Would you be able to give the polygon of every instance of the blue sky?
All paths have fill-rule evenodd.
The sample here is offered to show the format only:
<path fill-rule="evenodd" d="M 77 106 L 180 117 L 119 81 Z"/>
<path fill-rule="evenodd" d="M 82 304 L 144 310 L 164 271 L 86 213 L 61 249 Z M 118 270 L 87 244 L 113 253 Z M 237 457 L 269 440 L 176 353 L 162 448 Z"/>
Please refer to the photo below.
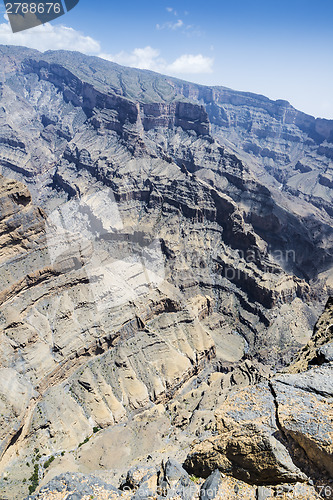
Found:
<path fill-rule="evenodd" d="M 150 69 L 200 83 L 211 85 L 224 85 L 235 89 L 260 93 L 274 99 L 288 99 L 296 108 L 314 115 L 333 119 L 333 95 L 332 91 L 333 73 L 333 1 L 268 0 L 172 1 L 167 0 L 145 1 L 80 0 L 77 7 L 48 26 L 37 27 L 22 33 L 11 34 L 4 18 L 0 28 L 0 43 L 24 44 L 42 50 L 52 48 L 76 49 L 90 54 L 99 55 L 122 64 Z"/>

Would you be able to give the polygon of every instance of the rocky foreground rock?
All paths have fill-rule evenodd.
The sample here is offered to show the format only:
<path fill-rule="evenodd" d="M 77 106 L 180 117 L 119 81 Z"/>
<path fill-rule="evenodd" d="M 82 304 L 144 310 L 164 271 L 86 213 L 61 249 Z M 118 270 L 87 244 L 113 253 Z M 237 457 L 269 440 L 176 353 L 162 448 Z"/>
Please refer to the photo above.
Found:
<path fill-rule="evenodd" d="M 127 69 L 102 60 L 68 52 L 41 53 L 22 48 L 1 47 L 0 98 L 0 393 L 0 485 L 2 498 L 22 500 L 30 493 L 56 498 L 113 495 L 135 496 L 134 488 L 162 488 L 161 494 L 211 498 L 212 491 L 224 498 L 253 498 L 293 491 L 316 499 L 322 485 L 330 489 L 331 461 L 331 301 L 318 321 L 332 290 L 332 186 L 329 180 L 333 122 L 305 116 L 286 103 L 220 88 L 210 89 L 148 72 Z"/>

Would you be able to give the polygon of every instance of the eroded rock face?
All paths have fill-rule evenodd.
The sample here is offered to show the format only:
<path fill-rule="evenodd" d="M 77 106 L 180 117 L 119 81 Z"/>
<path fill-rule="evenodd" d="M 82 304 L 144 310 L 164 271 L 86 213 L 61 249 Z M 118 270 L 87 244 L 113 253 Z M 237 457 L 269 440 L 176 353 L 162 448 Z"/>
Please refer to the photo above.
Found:
<path fill-rule="evenodd" d="M 244 156 L 243 143 L 237 143 L 239 128 L 248 136 L 256 129 L 245 122 L 255 115 L 261 135 L 265 134 L 266 122 L 280 130 L 282 126 L 295 127 L 302 136 L 296 147 L 304 153 L 312 130 L 317 129 L 319 140 L 329 139 L 330 121 L 321 122 L 298 112 L 285 102 L 274 102 L 260 96 L 233 92 L 227 89 L 208 89 L 150 73 L 133 70 L 129 72 L 118 66 L 98 59 L 65 52 L 42 54 L 23 52 L 20 56 L 13 50 L 13 64 L 22 67 L 15 73 L 8 71 L 7 84 L 3 86 L 4 114 L 4 126 L 18 109 L 20 114 L 9 130 L 4 127 L 2 166 L 31 180 L 37 173 L 43 172 L 45 176 L 73 196 L 78 190 L 61 172 L 59 159 L 63 156 L 68 158 L 67 145 L 71 143 L 71 161 L 93 172 L 103 183 L 110 182 L 110 171 L 115 164 L 115 155 L 92 155 L 91 146 L 94 134 L 84 135 L 81 147 L 74 139 L 80 128 L 89 124 L 100 136 L 116 131 L 136 157 L 147 153 L 170 162 L 174 161 L 188 172 L 193 173 L 224 192 L 228 192 L 245 213 L 245 220 L 251 223 L 268 244 L 271 252 L 295 252 L 295 258 L 281 258 L 282 264 L 303 277 L 314 277 L 319 268 L 327 270 L 327 262 L 331 257 L 332 244 L 331 219 L 326 211 L 332 202 L 330 190 L 324 193 L 311 190 L 311 206 L 307 202 L 308 198 L 303 192 L 302 197 L 290 188 L 286 197 L 278 184 L 265 170 L 259 172 L 251 157 Z M 217 123 L 219 148 L 210 137 L 210 122 L 217 122 L 210 111 L 212 102 L 219 108 L 233 106 L 234 119 L 227 120 L 231 136 L 227 137 L 224 121 Z M 229 155 L 220 146 L 225 144 L 223 137 L 228 139 L 240 156 Z M 316 163 L 317 175 L 323 176 L 328 167 L 321 155 Z M 282 149 L 283 135 L 279 131 L 273 136 L 278 148 Z M 99 151 L 108 151 L 108 141 L 100 141 Z M 262 181 L 260 186 L 248 173 L 248 168 Z M 2 58 L 10 58 L 10 49 L 2 48 Z M 306 182 L 313 184 L 308 172 L 304 172 Z M 244 125 L 240 116 L 243 112 L 246 116 Z M 16 98 L 17 94 L 24 97 L 26 102 Z M 284 163 L 277 171 L 286 171 Z M 29 133 L 23 138 L 25 127 Z"/>
<path fill-rule="evenodd" d="M 183 85 L 170 80 L 176 91 L 197 101 L 204 103 L 213 127 L 213 133 L 224 145 L 227 141 L 233 144 L 234 150 L 261 172 L 262 178 L 265 185 L 278 188 L 325 210 L 332 217 L 332 169 L 331 165 L 333 133 L 333 121 L 312 117 L 296 110 L 286 100 L 271 101 L 265 97 L 218 87 L 211 89 L 190 84 Z M 325 174 L 320 170 L 325 163 Z"/>
<path fill-rule="evenodd" d="M 332 476 L 333 459 L 332 450 L 333 437 L 332 426 L 332 387 L 333 365 L 326 358 L 321 366 L 314 366 L 303 372 L 279 374 L 274 376 L 269 382 L 264 382 L 245 389 L 227 397 L 220 409 L 215 413 L 216 423 L 216 436 L 195 445 L 185 462 L 185 469 L 201 476 L 207 476 L 216 469 L 253 483 L 263 483 L 286 482 L 303 480 L 307 477 L 320 482 L 329 481 Z M 325 311 L 317 324 L 310 346 L 315 346 L 316 340 L 320 346 L 323 335 L 327 335 L 333 320 L 331 304 L 329 299 Z M 303 351 L 308 355 L 309 349 Z"/>
<path fill-rule="evenodd" d="M 290 372 L 297 373 L 305 370 L 314 364 L 320 364 L 326 361 L 330 362 L 331 360 L 330 352 L 331 346 L 331 341 L 333 333 L 332 317 L 333 313 L 333 298 L 329 297 L 324 310 L 317 322 L 315 326 L 313 335 L 309 341 L 297 355 L 288 370 Z"/>
<path fill-rule="evenodd" d="M 285 435 L 290 438 L 302 448 L 311 462 L 315 464 L 318 470 L 328 473 L 332 478 L 333 472 L 333 445 L 332 416 L 333 412 L 332 399 L 332 386 L 333 366 L 328 366 L 320 368 L 315 368 L 298 375 L 281 375 L 276 378 L 274 388 L 278 410 L 278 418 L 282 429 Z"/>

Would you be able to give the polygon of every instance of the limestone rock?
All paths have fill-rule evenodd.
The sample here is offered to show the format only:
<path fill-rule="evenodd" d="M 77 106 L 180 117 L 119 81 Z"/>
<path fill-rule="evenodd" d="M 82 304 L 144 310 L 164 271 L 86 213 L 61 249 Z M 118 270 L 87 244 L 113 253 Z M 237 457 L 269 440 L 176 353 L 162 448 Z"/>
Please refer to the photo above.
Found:
<path fill-rule="evenodd" d="M 216 469 L 252 483 L 260 484 L 276 482 L 294 482 L 307 479 L 299 468 L 295 466 L 284 444 L 284 440 L 276 421 L 276 410 L 274 398 L 268 385 L 259 384 L 228 397 L 223 405 L 216 413 L 216 424 L 217 436 L 196 445 L 186 459 L 185 468 L 193 473 L 206 477 Z"/>
<path fill-rule="evenodd" d="M 92 496 L 100 499 L 110 500 L 120 498 L 121 492 L 113 486 L 102 481 L 98 478 L 93 476 L 89 477 L 78 473 L 74 474 L 66 473 L 55 478 L 47 484 L 48 485 L 41 489 L 39 494 L 28 498 L 36 500 L 44 500 L 54 498 L 60 497 L 62 495 L 67 494 L 67 498 L 74 500 L 87 496 L 88 498 Z"/>
<path fill-rule="evenodd" d="M 298 373 L 281 373 L 276 375 L 268 382 L 262 382 L 228 396 L 220 409 L 216 411 L 216 434 L 194 446 L 185 463 L 186 469 L 206 477 L 215 468 L 238 477 L 256 483 L 288 482 L 307 479 L 305 473 L 318 481 L 328 481 L 332 474 L 333 459 L 332 454 L 332 413 L 332 363 L 328 362 L 324 356 L 316 356 L 316 348 L 329 351 L 330 344 L 324 344 L 318 348 L 327 337 L 332 318 L 331 301 L 329 301 L 314 331 L 314 336 L 299 357 L 298 366 L 310 358 L 312 366 L 306 370 Z M 321 366 L 313 366 L 317 362 Z"/>
<path fill-rule="evenodd" d="M 297 372 L 306 370 L 311 364 L 321 363 L 323 355 L 325 360 L 325 350 L 321 352 L 322 347 L 328 344 L 328 354 L 330 349 L 329 344 L 333 338 L 333 297 L 329 297 L 322 313 L 315 325 L 313 334 L 309 341 L 297 355 L 288 370 L 290 372 Z"/>
<path fill-rule="evenodd" d="M 333 360 L 333 342 L 330 342 L 318 348 L 317 353 L 318 357 L 320 357 L 324 359 L 324 362 L 332 362 Z"/>

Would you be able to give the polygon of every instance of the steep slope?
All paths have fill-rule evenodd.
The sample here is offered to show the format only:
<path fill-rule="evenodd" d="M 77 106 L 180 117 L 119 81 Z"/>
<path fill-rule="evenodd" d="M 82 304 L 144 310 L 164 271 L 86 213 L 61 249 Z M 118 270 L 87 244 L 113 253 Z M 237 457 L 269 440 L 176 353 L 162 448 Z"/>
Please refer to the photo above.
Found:
<path fill-rule="evenodd" d="M 61 493 L 98 496 L 105 499 L 124 498 L 227 498 L 231 500 L 242 498 L 253 500 L 277 497 L 286 499 L 291 497 L 311 500 L 329 497 L 332 490 L 332 428 L 331 424 L 332 406 L 332 298 L 330 298 L 321 317 L 318 321 L 309 345 L 298 357 L 307 358 L 308 351 L 315 347 L 320 357 L 315 358 L 309 368 L 293 374 L 294 366 L 289 367 L 286 373 L 277 374 L 270 379 L 252 380 L 252 386 L 226 389 L 226 378 L 220 373 L 219 383 L 220 391 L 212 376 L 205 388 L 205 396 L 198 399 L 192 386 L 183 396 L 189 407 L 186 412 L 191 416 L 184 421 L 185 413 L 181 408 L 181 398 L 177 397 L 172 403 L 173 409 L 179 419 L 175 426 L 184 429 L 197 430 L 191 451 L 182 465 L 169 456 L 176 451 L 166 444 L 160 456 L 155 455 L 156 444 L 149 443 L 147 450 L 153 453 L 137 461 L 118 481 L 105 473 L 103 482 L 96 475 L 62 474 L 50 480 L 33 499 L 45 499 Z M 209 412 L 210 416 L 215 412 L 215 424 L 211 419 L 205 426 L 206 432 L 197 432 L 207 416 L 205 410 L 208 395 L 222 402 L 221 406 Z M 146 413 L 145 417 L 150 417 L 143 426 L 152 426 L 158 417 L 160 426 L 163 417 Z M 92 438 L 88 452 L 91 456 L 100 443 Z M 142 420 L 137 419 L 134 426 L 142 432 Z M 182 446 L 181 435 L 178 429 L 178 446 Z M 221 386 L 225 386 L 225 395 L 221 398 Z M 108 439 L 104 432 L 103 440 Z M 321 342 L 325 337 L 326 345 Z"/>
<path fill-rule="evenodd" d="M 125 137 L 138 131 L 177 126 L 204 134 L 210 131 L 209 119 L 213 126 L 212 132 L 221 144 L 237 153 L 257 179 L 269 189 L 277 207 L 263 202 L 254 195 L 252 201 L 256 206 L 255 214 L 246 206 L 246 219 L 267 242 L 272 250 L 295 251 L 298 264 L 304 262 L 303 266 L 293 266 L 292 271 L 301 277 L 312 278 L 317 274 L 317 262 L 324 272 L 330 267 L 332 259 L 331 211 L 332 193 L 329 182 L 330 157 L 322 153 L 324 143 L 331 140 L 332 122 L 313 118 L 297 111 L 284 101 L 272 101 L 261 96 L 237 92 L 222 88 L 206 88 L 149 72 L 125 68 L 109 62 L 75 53 L 61 51 L 42 54 L 27 50 L 18 55 L 17 49 L 2 47 L 3 58 L 14 60 L 7 73 L 8 86 L 21 96 L 26 92 L 17 77 L 10 78 L 10 68 L 20 65 L 21 71 L 27 75 L 38 75 L 41 81 L 49 81 L 63 93 L 67 105 L 62 107 L 62 115 L 66 114 L 66 120 L 58 120 L 58 95 L 54 104 L 53 114 L 48 111 L 44 117 L 41 112 L 40 94 L 29 97 L 29 102 L 38 105 L 43 128 L 43 138 L 52 142 L 52 132 L 55 126 L 57 142 L 51 145 L 55 155 L 39 162 L 41 151 L 22 156 L 22 151 L 17 151 L 21 165 L 4 158 L 2 164 L 19 171 L 25 162 L 35 163 L 32 170 L 24 172 L 26 176 L 34 175 L 43 162 L 45 168 L 57 163 L 61 141 L 69 140 L 77 128 L 93 113 L 97 127 L 107 122 L 107 127 L 120 132 L 126 120 Z M 219 183 L 219 161 L 212 156 L 209 167 L 200 168 L 202 149 L 199 144 L 199 154 L 182 144 L 181 149 L 173 145 L 166 153 L 179 163 L 183 161 L 189 171 L 195 172 L 210 183 Z M 255 142 L 260 149 L 249 154 L 247 145 L 249 141 Z M 163 139 L 159 146 L 159 152 L 170 148 L 169 142 Z M 313 256 L 316 247 L 325 251 Z M 311 176 L 308 168 L 301 167 L 302 162 L 312 168 Z M 44 82 L 42 89 L 44 96 L 48 87 Z M 239 196 L 234 195 L 235 202 L 239 203 Z M 202 104 L 208 114 L 203 115 Z M 189 104 L 196 101 L 200 107 Z M 137 122 L 138 110 L 141 119 Z"/>
<path fill-rule="evenodd" d="M 322 484 L 326 485 L 327 491 L 331 491 L 333 468 L 332 423 L 332 337 L 333 316 L 332 311 L 332 298 L 330 298 L 321 317 L 317 322 L 314 334 L 309 343 L 298 356 L 296 363 L 292 364 L 286 373 L 275 375 L 272 379 L 229 395 L 215 415 L 217 435 L 194 446 L 185 463 L 185 467 L 190 472 L 206 476 L 216 468 L 220 470 L 254 483 L 267 483 L 295 481 L 301 479 L 302 473 L 295 465 L 301 468 L 316 484 L 319 492 Z M 304 370 L 301 366 L 301 361 L 309 360 L 309 353 L 314 350 L 314 356 L 310 363 Z"/>

